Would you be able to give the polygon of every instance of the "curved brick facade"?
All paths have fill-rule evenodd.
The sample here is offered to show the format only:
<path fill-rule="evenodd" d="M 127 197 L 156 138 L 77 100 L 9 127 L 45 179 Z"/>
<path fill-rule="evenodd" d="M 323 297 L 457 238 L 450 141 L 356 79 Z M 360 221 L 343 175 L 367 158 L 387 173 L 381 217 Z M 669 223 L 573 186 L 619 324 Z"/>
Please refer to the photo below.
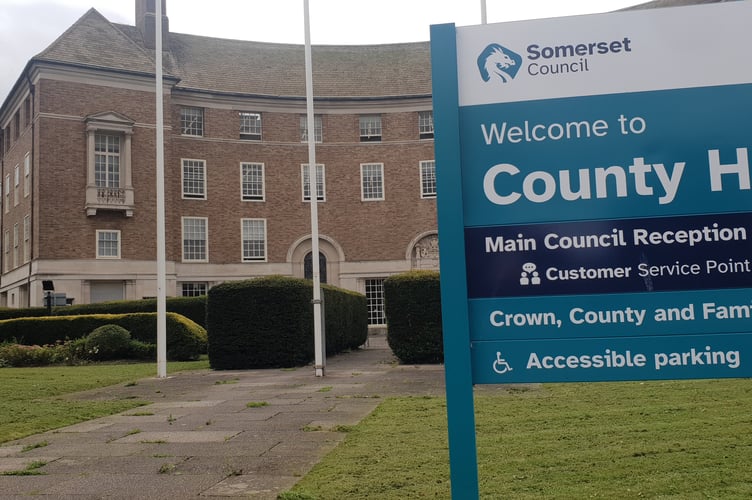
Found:
<path fill-rule="evenodd" d="M 43 305 L 42 280 L 54 280 L 55 291 L 78 304 L 116 298 L 138 298 L 156 295 L 156 213 L 154 55 L 144 31 L 154 24 L 147 2 L 136 0 L 137 26 L 115 25 L 92 9 L 29 63 L 0 111 L 3 196 L 0 301 L 11 308 Z M 165 39 L 165 165 L 168 295 L 197 294 L 220 282 L 272 274 L 304 276 L 310 244 L 310 205 L 303 197 L 303 165 L 308 163 L 308 148 L 301 136 L 301 117 L 306 113 L 302 46 L 217 39 L 166 32 Z M 324 165 L 324 199 L 319 205 L 319 224 L 327 282 L 369 294 L 375 300 L 372 323 L 379 324 L 378 288 L 383 277 L 416 267 L 437 268 L 429 51 L 427 42 L 373 46 L 324 46 L 313 48 L 315 109 L 322 136 L 316 151 L 317 163 Z"/>

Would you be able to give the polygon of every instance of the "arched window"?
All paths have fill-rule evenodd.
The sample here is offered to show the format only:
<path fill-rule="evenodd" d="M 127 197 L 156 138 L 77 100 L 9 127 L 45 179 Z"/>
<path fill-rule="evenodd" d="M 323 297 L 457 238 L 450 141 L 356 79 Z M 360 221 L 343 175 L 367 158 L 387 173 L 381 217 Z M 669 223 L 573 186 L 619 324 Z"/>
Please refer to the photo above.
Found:
<path fill-rule="evenodd" d="M 312 252 L 308 252 L 304 258 L 304 279 L 313 279 L 313 271 Z M 320 281 L 322 283 L 327 283 L 326 261 L 326 257 L 323 253 L 319 252 L 319 259 Z"/>

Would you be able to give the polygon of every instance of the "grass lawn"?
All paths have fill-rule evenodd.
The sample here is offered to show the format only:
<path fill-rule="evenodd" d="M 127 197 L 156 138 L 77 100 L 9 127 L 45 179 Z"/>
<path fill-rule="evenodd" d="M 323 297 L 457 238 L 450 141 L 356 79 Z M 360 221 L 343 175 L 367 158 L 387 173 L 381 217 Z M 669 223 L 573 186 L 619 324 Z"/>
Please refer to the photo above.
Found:
<path fill-rule="evenodd" d="M 748 379 L 572 384 L 549 384 L 528 390 L 521 388 L 508 390 L 487 386 L 476 390 L 476 419 L 480 498 L 489 499 L 564 498 L 665 498 L 688 499 L 712 498 L 733 499 L 752 498 L 752 382 Z M 288 499 L 368 499 L 449 498 L 450 490 L 446 428 L 446 401 L 442 398 L 390 398 L 348 434 L 347 438 L 291 490 L 280 497 Z"/>
<path fill-rule="evenodd" d="M 75 401 L 64 398 L 65 394 L 132 381 L 156 375 L 156 363 L 129 363 L 125 364 L 96 364 L 81 366 L 63 366 L 20 368 L 0 368 L 0 443 L 126 410 L 147 403 L 130 399 L 107 401 Z M 208 361 L 168 363 L 168 373 L 188 369 L 208 368 Z"/>

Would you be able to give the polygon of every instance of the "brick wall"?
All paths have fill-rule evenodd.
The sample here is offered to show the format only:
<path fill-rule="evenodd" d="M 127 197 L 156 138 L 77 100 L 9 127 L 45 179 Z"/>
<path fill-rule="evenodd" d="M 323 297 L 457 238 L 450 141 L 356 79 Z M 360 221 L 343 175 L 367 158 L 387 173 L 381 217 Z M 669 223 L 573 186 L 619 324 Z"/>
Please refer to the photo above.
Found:
<path fill-rule="evenodd" d="M 38 87 L 38 136 L 35 187 L 35 256 L 42 259 L 92 259 L 96 257 L 96 229 L 121 230 L 122 259 L 153 260 L 156 253 L 155 237 L 156 229 L 154 94 L 150 91 L 42 79 Z M 239 111 L 258 112 L 254 105 L 216 108 L 209 101 L 204 109 L 205 137 L 188 137 L 180 135 L 180 107 L 166 95 L 166 132 L 165 162 L 167 217 L 167 260 L 182 260 L 181 217 L 207 217 L 209 232 L 209 259 L 211 264 L 237 264 L 241 262 L 241 218 L 263 218 L 267 220 L 267 254 L 269 263 L 284 263 L 293 242 L 310 233 L 310 205 L 301 199 L 301 164 L 308 163 L 308 146 L 300 141 L 300 117 L 305 108 L 278 111 L 262 111 L 263 141 L 239 140 Z M 433 141 L 419 140 L 417 111 L 382 113 L 383 142 L 360 143 L 357 113 L 322 113 L 324 143 L 317 144 L 317 163 L 325 165 L 326 201 L 319 204 L 319 232 L 335 240 L 343 249 L 348 261 L 404 260 L 408 245 L 417 235 L 436 228 L 436 201 L 420 199 L 419 161 L 433 159 Z M 84 211 L 87 161 L 85 116 L 112 110 L 133 120 L 132 171 L 135 200 L 134 216 L 100 210 L 92 217 Z M 182 158 L 206 160 L 207 200 L 182 199 Z M 265 202 L 241 201 L 240 162 L 259 162 L 265 165 Z M 385 200 L 381 201 L 361 201 L 361 163 L 383 163 Z M 4 175 L 30 148 L 30 137 L 23 136 L 4 159 Z M 26 199 L 20 208 L 3 217 L 5 226 L 20 222 L 31 206 Z"/>

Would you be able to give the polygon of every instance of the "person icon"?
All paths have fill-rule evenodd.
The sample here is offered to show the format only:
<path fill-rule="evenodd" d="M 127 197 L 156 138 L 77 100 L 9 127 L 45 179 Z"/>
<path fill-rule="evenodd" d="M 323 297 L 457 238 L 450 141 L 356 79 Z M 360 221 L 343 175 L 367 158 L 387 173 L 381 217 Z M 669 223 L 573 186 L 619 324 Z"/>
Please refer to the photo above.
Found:
<path fill-rule="evenodd" d="M 530 283 L 530 279 L 527 272 L 523 271 L 521 274 L 520 283 L 520 285 L 525 286 L 529 285 Z"/>
<path fill-rule="evenodd" d="M 538 272 L 536 271 L 535 270 L 532 274 L 532 276 L 531 281 L 532 285 L 540 285 L 541 283 L 541 279 Z"/>
<path fill-rule="evenodd" d="M 520 286 L 527 286 L 531 284 L 535 285 L 539 285 L 541 281 L 539 275 L 537 271 L 537 267 L 535 263 L 528 262 L 528 263 L 523 264 L 522 269 L 520 281 Z"/>

